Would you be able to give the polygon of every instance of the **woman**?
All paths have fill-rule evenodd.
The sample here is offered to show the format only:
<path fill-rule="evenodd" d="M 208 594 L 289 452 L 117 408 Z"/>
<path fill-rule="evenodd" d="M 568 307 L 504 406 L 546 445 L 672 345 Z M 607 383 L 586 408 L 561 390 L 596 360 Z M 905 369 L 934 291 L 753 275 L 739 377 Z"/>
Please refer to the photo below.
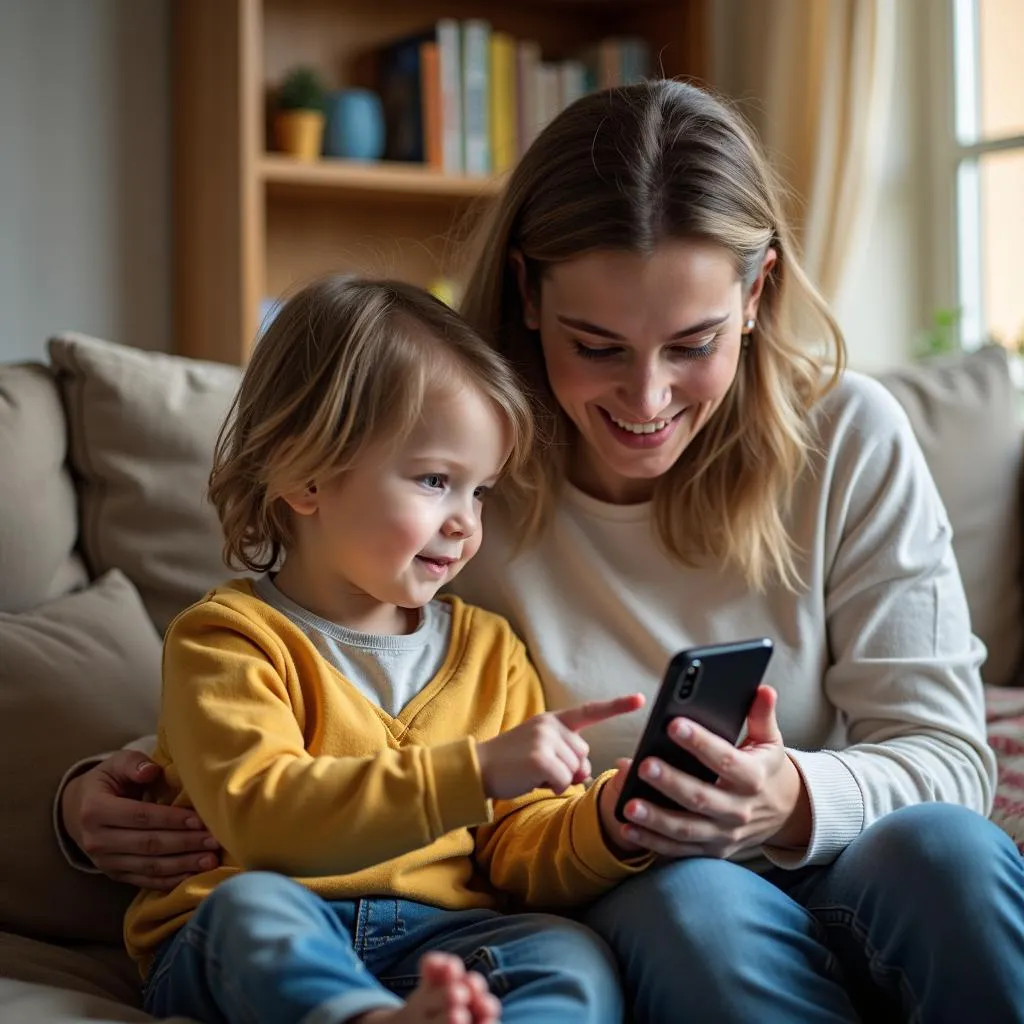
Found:
<path fill-rule="evenodd" d="M 708 94 L 677 82 L 650 82 L 585 98 L 557 117 L 525 155 L 480 235 L 462 312 L 522 369 L 552 443 L 537 454 L 528 489 L 491 508 L 484 551 L 458 581 L 461 595 L 508 616 L 527 642 L 555 708 L 640 687 L 652 695 L 670 655 L 690 645 L 768 635 L 777 649 L 739 750 L 681 719 L 672 737 L 721 776 L 713 787 L 654 762 L 642 765 L 642 774 L 680 808 L 672 812 L 633 801 L 625 837 L 665 856 L 661 867 L 623 885 L 590 909 L 586 919 L 617 951 L 638 1021 L 1024 1021 L 1024 871 L 1012 842 L 984 817 L 992 800 L 994 761 L 985 739 L 979 667 L 985 651 L 972 636 L 944 510 L 905 416 L 881 386 L 845 370 L 839 328 L 799 268 L 768 166 L 743 123 Z M 127 880 L 171 884 L 196 867 L 201 831 L 123 798 L 155 771 L 124 752 L 71 783 L 61 800 L 66 827 L 102 870 Z M 633 752 L 640 724 L 624 720 L 587 734 L 596 771 Z"/>

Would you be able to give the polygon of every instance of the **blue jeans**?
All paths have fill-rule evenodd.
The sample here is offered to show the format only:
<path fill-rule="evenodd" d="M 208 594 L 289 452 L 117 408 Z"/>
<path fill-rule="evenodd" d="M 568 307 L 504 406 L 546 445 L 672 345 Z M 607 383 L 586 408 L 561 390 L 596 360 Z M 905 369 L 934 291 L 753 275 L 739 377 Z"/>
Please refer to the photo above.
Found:
<path fill-rule="evenodd" d="M 758 874 L 730 862 L 704 858 L 675 861 L 629 881 L 593 905 L 581 919 L 607 940 L 617 955 L 637 1024 L 798 1024 L 904 1021 L 941 1024 L 1024 1022 L 1024 863 L 1008 836 L 979 815 L 954 805 L 926 804 L 895 811 L 864 831 L 830 866 Z"/>
<path fill-rule="evenodd" d="M 426 951 L 442 951 L 455 955 L 484 976 L 502 1004 L 503 1022 L 621 1024 L 623 1009 L 620 981 L 609 950 L 597 936 L 577 922 L 541 914 L 503 915 L 491 910 L 448 911 L 390 897 L 330 903 L 285 876 L 256 871 L 239 874 L 215 888 L 184 927 L 159 948 L 144 989 L 144 1007 L 153 1016 L 185 1015 L 207 1024 L 289 1023 L 334 1024 L 374 1009 L 399 1007 L 418 981 L 417 962 Z"/>

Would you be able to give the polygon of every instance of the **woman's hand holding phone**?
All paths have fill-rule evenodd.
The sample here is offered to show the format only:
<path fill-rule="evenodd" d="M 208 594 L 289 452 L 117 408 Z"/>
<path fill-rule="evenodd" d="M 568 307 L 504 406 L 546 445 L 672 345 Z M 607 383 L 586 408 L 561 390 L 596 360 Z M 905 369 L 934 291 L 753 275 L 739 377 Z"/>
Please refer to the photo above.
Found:
<path fill-rule="evenodd" d="M 644 849 L 672 858 L 696 856 L 727 858 L 748 849 L 766 844 L 795 848 L 806 846 L 810 839 L 811 819 L 809 800 L 800 773 L 786 751 L 774 712 L 778 696 L 770 686 L 760 685 L 747 718 L 746 738 L 738 747 L 688 719 L 676 718 L 667 729 L 670 739 L 719 776 L 713 785 L 676 769 L 657 758 L 646 758 L 638 767 L 641 778 L 680 809 L 668 809 L 642 799 L 630 799 L 625 806 L 626 824 L 616 820 L 608 837 L 628 849 Z"/>

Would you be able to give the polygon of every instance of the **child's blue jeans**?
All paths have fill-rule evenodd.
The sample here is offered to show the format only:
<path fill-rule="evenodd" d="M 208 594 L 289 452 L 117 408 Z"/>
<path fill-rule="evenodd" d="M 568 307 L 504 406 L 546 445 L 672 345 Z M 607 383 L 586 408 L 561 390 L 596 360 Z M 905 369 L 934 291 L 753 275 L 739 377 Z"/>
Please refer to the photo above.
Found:
<path fill-rule="evenodd" d="M 621 1024 L 623 1010 L 620 982 L 609 950 L 593 932 L 568 918 L 538 914 L 503 915 L 491 910 L 448 911 L 388 897 L 329 903 L 285 876 L 256 871 L 243 873 L 221 884 L 206 898 L 188 923 L 158 950 L 145 987 L 144 1008 L 156 1017 L 181 1015 L 209 1024 L 289 1023 L 336 1024 L 374 1009 L 400 1006 L 417 982 L 417 961 L 428 950 L 454 954 L 487 979 L 491 990 L 502 1002 L 503 1022 Z"/>

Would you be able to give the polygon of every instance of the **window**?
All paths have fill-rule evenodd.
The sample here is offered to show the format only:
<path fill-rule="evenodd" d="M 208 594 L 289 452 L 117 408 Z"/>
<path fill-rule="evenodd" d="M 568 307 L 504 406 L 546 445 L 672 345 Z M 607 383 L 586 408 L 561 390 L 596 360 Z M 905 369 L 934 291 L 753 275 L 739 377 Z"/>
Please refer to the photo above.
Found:
<path fill-rule="evenodd" d="M 955 206 L 955 285 L 960 317 L 961 340 L 965 347 L 973 347 L 990 338 L 1010 347 L 1024 346 L 1024 108 L 1024 0 L 948 0 L 951 7 L 953 74 L 953 199 Z"/>

